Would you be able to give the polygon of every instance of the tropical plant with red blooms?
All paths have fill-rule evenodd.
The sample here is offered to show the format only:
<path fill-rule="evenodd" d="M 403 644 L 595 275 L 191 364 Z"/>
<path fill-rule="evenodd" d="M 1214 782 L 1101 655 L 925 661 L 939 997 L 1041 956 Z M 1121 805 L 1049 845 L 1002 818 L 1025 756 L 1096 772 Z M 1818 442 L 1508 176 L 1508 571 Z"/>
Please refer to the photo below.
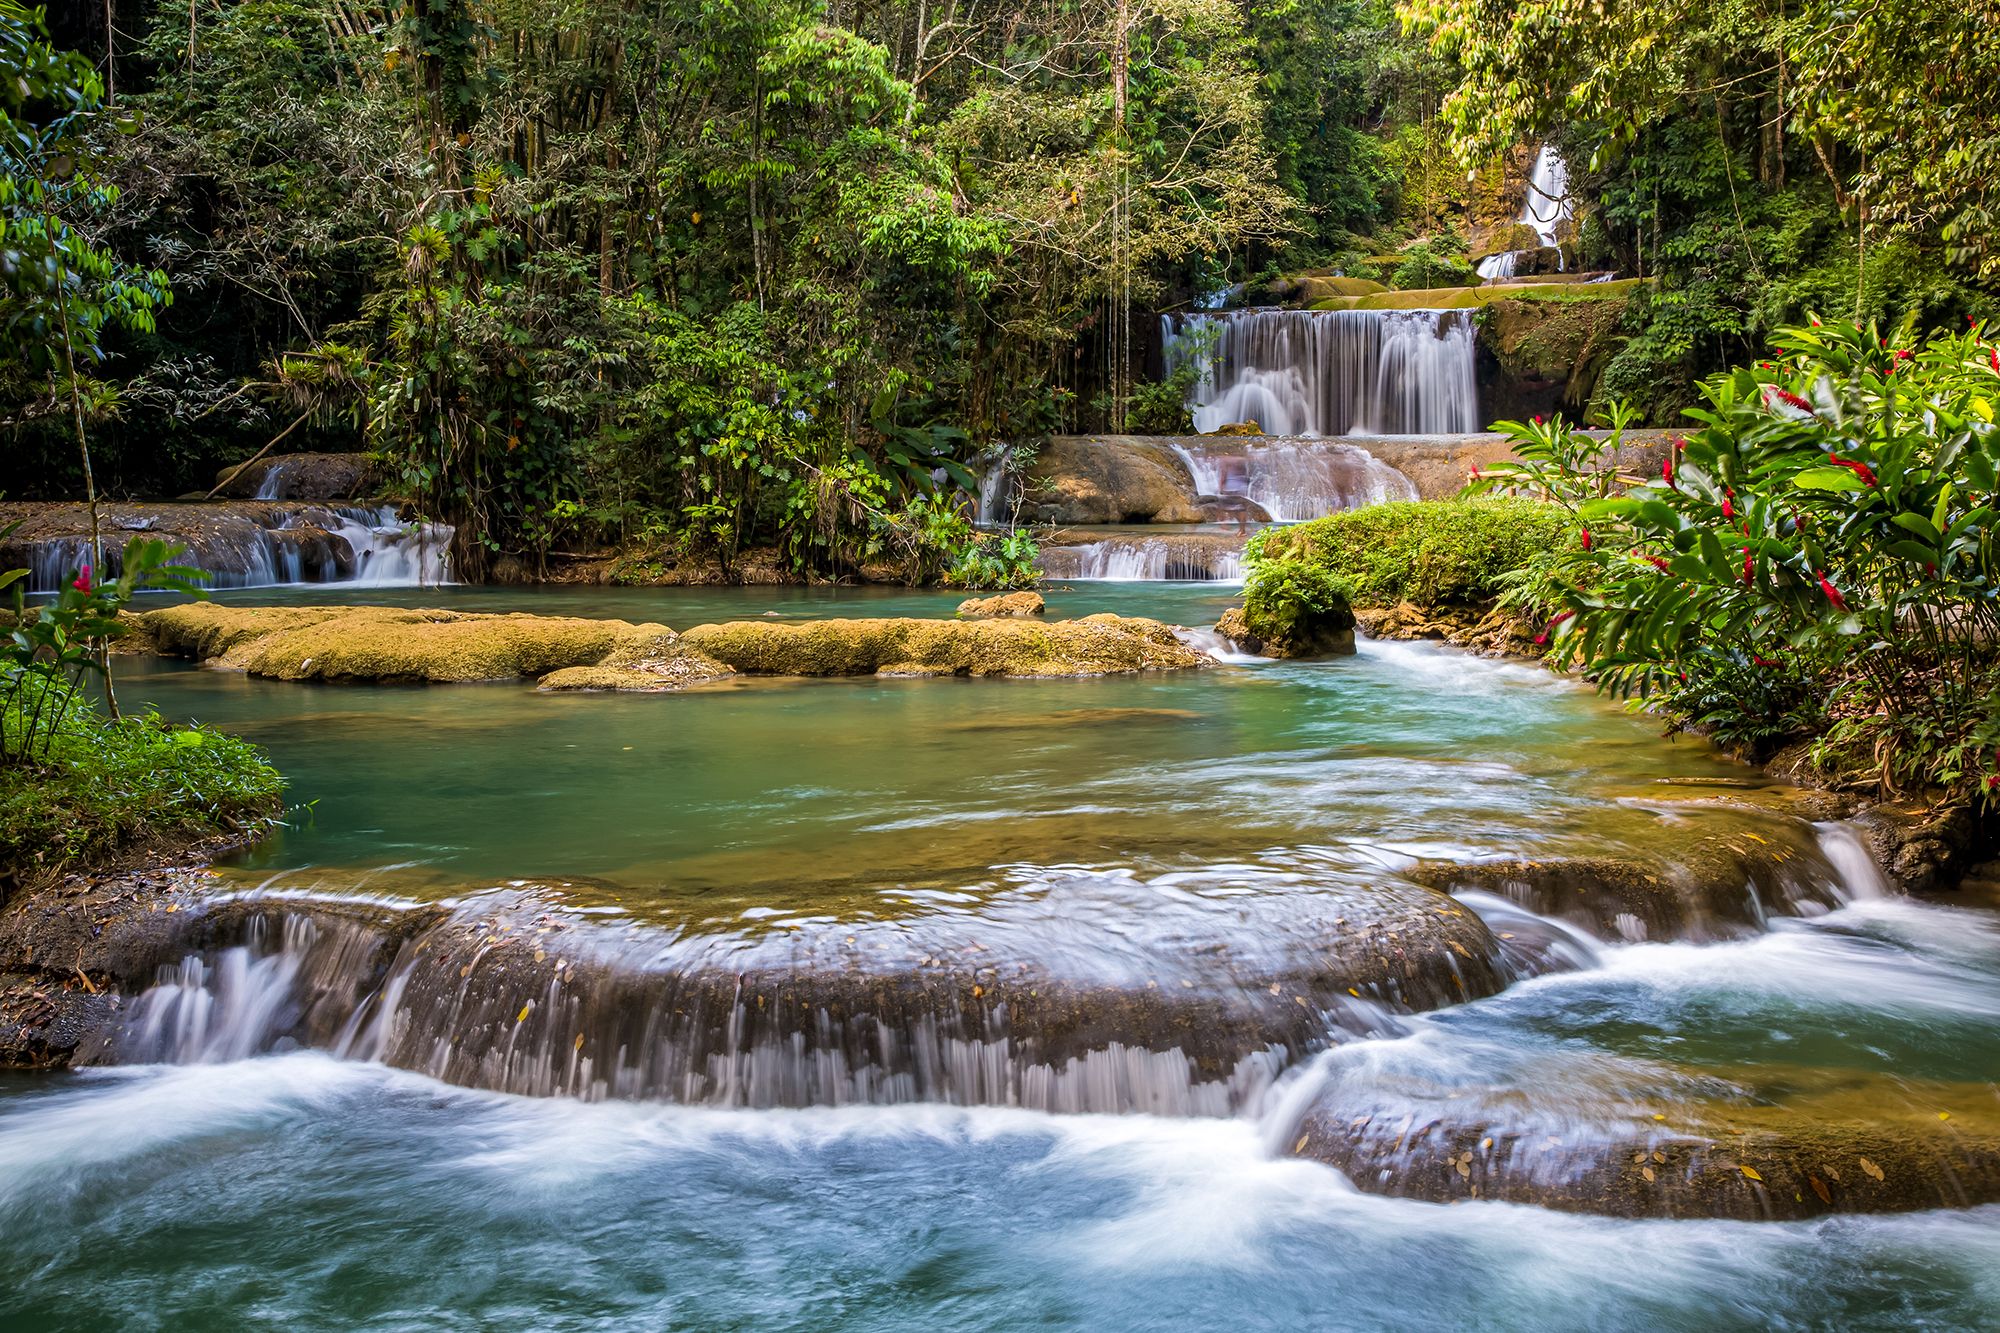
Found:
<path fill-rule="evenodd" d="M 1983 786 L 2000 720 L 2000 510 L 2000 353 L 1988 324 L 1916 344 L 1907 329 L 1886 340 L 1872 327 L 1830 322 L 1781 330 L 1766 361 L 1707 379 L 1686 441 L 1668 456 L 1660 480 L 1601 495 L 1603 472 L 1575 460 L 1609 455 L 1620 440 L 1579 437 L 1566 425 L 1496 427 L 1514 437 L 1521 468 L 1551 498 L 1568 500 L 1593 542 L 1568 548 L 1544 573 L 1540 603 L 1575 613 L 1548 623 L 1551 655 L 1589 673 L 1608 691 L 1649 696 L 1685 721 L 1699 718 L 1674 702 L 1692 692 L 1713 699 L 1720 678 L 1784 677 L 1773 727 L 1802 727 L 1811 715 L 1802 697 L 1829 704 L 1820 757 L 1834 769 L 1868 768 L 1883 785 Z M 1741 730 L 1756 731 L 1756 718 L 1737 718 Z"/>
<path fill-rule="evenodd" d="M 170 591 L 200 597 L 207 596 L 196 581 L 208 577 L 199 570 L 172 563 L 183 549 L 156 538 L 133 537 L 123 551 L 118 577 L 107 582 L 94 576 L 90 564 L 82 565 L 52 599 L 29 607 L 24 596 L 26 570 L 0 572 L 0 588 L 12 588 L 14 604 L 9 628 L 0 641 L 0 764 L 29 762 L 41 759 L 73 708 L 87 697 L 84 686 L 91 674 L 104 672 L 102 645 L 130 629 L 120 614 L 140 591 Z"/>

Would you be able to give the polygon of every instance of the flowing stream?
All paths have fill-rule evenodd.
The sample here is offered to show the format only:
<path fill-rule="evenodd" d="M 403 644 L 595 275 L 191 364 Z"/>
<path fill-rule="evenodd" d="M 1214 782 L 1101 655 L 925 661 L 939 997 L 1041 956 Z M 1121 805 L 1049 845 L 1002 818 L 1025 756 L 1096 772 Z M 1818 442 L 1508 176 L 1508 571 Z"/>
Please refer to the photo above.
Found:
<path fill-rule="evenodd" d="M 124 665 L 123 697 L 240 731 L 270 748 L 303 808 L 274 839 L 220 869 L 216 888 L 264 911 L 246 939 L 175 960 L 136 1003 L 111 1063 L 58 1076 L 0 1076 L 0 1319 L 7 1327 L 1346 1328 L 1976 1328 L 2000 1315 L 2000 1207 L 1945 1208 L 1800 1221 L 1628 1220 L 1473 1197 L 1446 1207 L 1292 1154 L 1308 1126 L 1498 1125 L 1622 1160 L 1636 1122 L 1866 1102 L 1975 1126 L 1992 1117 L 2000 1055 L 2000 921 L 1989 910 L 1891 898 L 1850 829 L 1801 817 L 1784 789 L 1539 670 L 1422 645 L 1364 642 L 1357 657 L 1310 664 L 1238 661 L 1191 673 L 1060 681 L 744 681 L 673 697 L 543 695 L 516 684 L 402 689 L 303 686 L 138 659 Z M 1753 868 L 1667 926 L 1626 910 L 1553 914 L 1530 893 L 1462 886 L 1455 904 L 1415 885 L 1420 864 L 1628 856 L 1671 871 L 1721 847 Z M 664 620 L 950 613 L 954 595 L 911 591 L 461 589 L 373 592 L 368 601 Z M 1496 949 L 1458 961 L 1436 988 L 1312 989 L 1329 931 L 1428 902 Z M 1212 584 L 1105 584 L 1049 594 L 1051 616 L 1115 611 L 1204 626 L 1230 601 Z M 871 1020 L 810 993 L 908 955 L 915 976 L 963 975 L 1010 996 L 1014 1012 L 975 1031 L 963 991 L 880 989 Z M 1383 1169 L 1430 1155 L 1408 1131 L 1372 1148 Z M 1019 974 L 1076 1007 L 1038 1015 Z M 305 589 L 257 593 L 256 602 L 325 600 Z M 387 938 L 381 920 L 416 916 L 423 929 Z"/>

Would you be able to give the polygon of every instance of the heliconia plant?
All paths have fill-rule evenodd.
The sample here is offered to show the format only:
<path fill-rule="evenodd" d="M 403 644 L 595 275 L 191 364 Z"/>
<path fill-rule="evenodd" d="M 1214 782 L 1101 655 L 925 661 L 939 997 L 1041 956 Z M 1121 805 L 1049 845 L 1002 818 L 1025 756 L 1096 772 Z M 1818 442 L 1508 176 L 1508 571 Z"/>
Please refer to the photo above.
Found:
<path fill-rule="evenodd" d="M 2000 360 L 1987 325 L 1913 344 L 1907 333 L 1885 338 L 1873 327 L 1832 322 L 1781 330 L 1768 360 L 1705 380 L 1690 431 L 1670 444 L 1656 479 L 1619 478 L 1605 467 L 1631 418 L 1617 414 L 1611 439 L 1599 441 L 1563 424 L 1500 423 L 1515 440 L 1516 465 L 1488 470 L 1480 484 L 1532 490 L 1570 509 L 1592 539 L 1560 554 L 1538 590 L 1547 627 L 1550 653 L 1621 694 L 1713 691 L 1725 677 L 1739 694 L 1780 678 L 1812 695 L 1831 720 L 1820 753 L 1866 754 L 1882 783 L 1988 784 L 1999 719 L 2000 551 L 1993 532 L 2000 477 Z"/>
<path fill-rule="evenodd" d="M 153 537 L 133 537 L 124 548 L 117 577 L 109 579 L 86 564 L 70 572 L 54 598 L 30 606 L 23 595 L 26 570 L 0 572 L 0 588 L 12 589 L 14 604 L 10 624 L 0 640 L 0 762 L 21 763 L 43 758 L 64 719 L 84 696 L 84 684 L 91 674 L 104 672 L 102 645 L 130 629 L 120 615 L 140 591 L 168 591 L 205 598 L 198 581 L 208 578 L 201 570 L 172 563 L 184 548 Z"/>

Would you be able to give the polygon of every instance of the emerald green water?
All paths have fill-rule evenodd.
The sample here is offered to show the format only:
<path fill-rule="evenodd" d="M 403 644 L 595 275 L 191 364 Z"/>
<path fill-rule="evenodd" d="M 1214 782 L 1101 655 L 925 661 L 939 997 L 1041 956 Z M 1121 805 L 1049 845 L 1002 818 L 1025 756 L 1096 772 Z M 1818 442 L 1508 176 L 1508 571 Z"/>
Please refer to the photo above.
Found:
<path fill-rule="evenodd" d="M 1685 819 L 1674 808 L 1752 776 L 1695 743 L 1665 743 L 1648 723 L 1534 668 L 1482 662 L 1428 645 L 1367 643 L 1354 659 L 1076 680 L 743 680 L 678 696 L 541 694 L 526 684 L 381 689 L 284 683 L 149 661 L 127 670 L 125 697 L 240 732 L 268 748 L 306 810 L 241 864 L 253 871 L 398 868 L 384 884 L 542 878 L 607 880 L 623 903 L 796 908 L 851 894 L 868 900 L 916 889 L 972 890 L 1008 878 L 1010 865 L 1104 864 L 1157 872 L 1238 861 L 1266 867 L 1365 868 L 1410 856 L 1656 844 Z M 525 608 L 686 624 L 779 611 L 786 615 L 947 613 L 956 599 L 933 593 L 819 595 L 792 590 L 607 592 L 447 593 L 448 606 Z M 1052 616 L 1113 610 L 1209 624 L 1229 600 L 1211 589 L 1123 587 L 1053 597 Z"/>
<path fill-rule="evenodd" d="M 1990 912 L 1902 901 L 1868 901 L 1721 944 L 1579 944 L 1579 968 L 1344 1041 L 1236 1116 L 1046 1115 L 1007 1107 L 871 1106 L 762 1111 L 499 1096 L 324 1052 L 275 1049 L 251 1058 L 0 1079 L 0 1323 L 9 1328 L 1360 1329 L 1963 1329 L 2000 1324 L 2000 1208 L 1793 1223 L 1627 1222 L 1486 1202 L 1441 1206 L 1370 1196 L 1330 1169 L 1284 1156 L 1301 1098 L 1333 1091 L 1374 1112 L 1494 1105 L 1576 1136 L 1625 1112 L 1642 1093 L 1778 1104 L 1801 1090 L 1854 1089 L 1885 1105 L 1949 1095 L 1960 1121 L 1991 1117 L 2000 1062 L 2000 933 Z M 1256 935 L 1256 902 L 1386 881 L 1412 856 L 1672 850 L 1697 834 L 1773 832 L 1783 796 L 1748 771 L 1542 672 L 1420 645 L 1366 644 L 1354 659 L 1078 681 L 750 681 L 673 696 L 542 695 L 523 684 L 387 689 L 284 684 L 164 662 L 125 665 L 124 697 L 244 732 L 269 748 L 303 806 L 280 834 L 224 872 L 230 884 L 423 898 L 530 880 L 635 920 L 634 939 L 748 920 L 987 911 L 1032 898 L 1088 939 L 1159 931 L 1206 912 L 1216 932 Z M 752 615 L 946 614 L 956 598 L 930 593 L 763 590 L 369 592 L 368 600 L 694 622 Z M 1051 595 L 1052 616 L 1112 610 L 1208 625 L 1229 597 L 1216 588 L 1104 585 Z M 327 590 L 264 590 L 231 601 L 326 600 Z"/>

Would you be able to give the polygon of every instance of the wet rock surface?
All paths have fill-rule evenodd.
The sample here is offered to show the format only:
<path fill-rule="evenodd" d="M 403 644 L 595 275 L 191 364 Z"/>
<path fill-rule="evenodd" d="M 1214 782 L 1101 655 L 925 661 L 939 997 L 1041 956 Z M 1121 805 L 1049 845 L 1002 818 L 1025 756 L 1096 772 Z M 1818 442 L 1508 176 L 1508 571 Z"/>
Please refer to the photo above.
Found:
<path fill-rule="evenodd" d="M 1141 437 L 1086 437 L 1058 436 L 1041 449 L 1025 478 L 1025 516 L 1035 521 L 1063 524 L 1146 523 L 1184 523 L 1201 521 L 1194 479 L 1183 460 L 1165 442 Z"/>
<path fill-rule="evenodd" d="M 1838 905 L 1845 896 L 1840 874 L 1823 856 L 1809 824 L 1761 820 L 1762 832 L 1705 830 L 1694 824 L 1658 856 L 1616 855 L 1501 859 L 1479 862 L 1421 861 L 1406 872 L 1413 880 L 1444 892 L 1475 890 L 1495 894 L 1539 914 L 1574 922 L 1604 938 L 1628 940 L 1710 940 L 1736 937 L 1762 929 L 1772 917 L 1822 910 Z"/>
<path fill-rule="evenodd" d="M 1356 651 L 1353 615 L 1342 607 L 1343 614 L 1323 617 L 1291 634 L 1268 634 L 1253 626 L 1244 609 L 1232 607 L 1223 613 L 1215 627 L 1215 632 L 1240 651 L 1253 655 L 1285 659 L 1313 659 L 1352 654 Z"/>
<path fill-rule="evenodd" d="M 1446 1107 L 1380 1111 L 1336 1095 L 1303 1117 L 1291 1144 L 1292 1154 L 1337 1167 L 1367 1192 L 1441 1203 L 1479 1198 L 1623 1217 L 1793 1220 L 1842 1213 L 1874 1213 L 1971 1206 L 2000 1200 L 2000 1128 L 1987 1085 L 1911 1086 L 1887 1080 L 1852 1080 L 1847 1087 L 1764 1102 L 1664 1099 L 1597 1109 L 1588 1119 L 1546 1120 L 1501 1108 Z"/>
<path fill-rule="evenodd" d="M 406 907 L 282 894 L 225 896 L 198 870 L 71 886 L 12 904 L 0 917 L 0 1062 L 23 1066 L 237 1057 L 299 1044 L 412 1069 L 461 1085 L 536 1095 L 654 1099 L 717 1105 L 792 1106 L 925 1100 L 1060 1110 L 1225 1114 L 1334 1031 L 1365 1028 L 1380 1012 L 1429 1008 L 1492 993 L 1505 983 L 1496 944 L 1479 918 L 1449 899 L 1412 886 L 1326 886 L 1309 891 L 1196 900 L 1125 879 L 1084 876 L 1049 893 L 1003 895 L 974 910 L 929 910 L 894 919 L 801 918 L 767 925 L 607 922 L 568 910 L 550 892 L 494 890 L 446 907 Z"/>

